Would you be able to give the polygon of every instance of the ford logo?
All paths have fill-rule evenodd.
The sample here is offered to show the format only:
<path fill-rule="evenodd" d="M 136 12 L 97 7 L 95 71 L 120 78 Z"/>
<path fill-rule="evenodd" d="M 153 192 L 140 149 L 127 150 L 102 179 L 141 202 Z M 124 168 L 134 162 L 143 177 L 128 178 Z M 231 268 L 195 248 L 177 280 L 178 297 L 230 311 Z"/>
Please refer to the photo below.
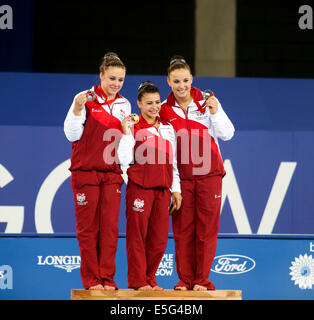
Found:
<path fill-rule="evenodd" d="M 231 254 L 225 254 L 227 255 L 222 255 L 214 257 L 213 265 L 211 269 L 212 272 L 223 274 L 240 274 L 245 273 L 250 271 L 254 268 L 256 264 L 254 260 L 252 258 L 241 255 Z"/>

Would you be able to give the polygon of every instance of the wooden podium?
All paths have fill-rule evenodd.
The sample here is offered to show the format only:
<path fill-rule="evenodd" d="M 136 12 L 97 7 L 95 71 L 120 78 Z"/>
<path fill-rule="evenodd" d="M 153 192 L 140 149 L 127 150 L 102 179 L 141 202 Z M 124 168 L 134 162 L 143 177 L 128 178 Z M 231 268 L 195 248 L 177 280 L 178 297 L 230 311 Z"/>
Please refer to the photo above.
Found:
<path fill-rule="evenodd" d="M 190 290 L 186 291 L 169 290 L 157 291 L 139 291 L 128 289 L 121 289 L 113 291 L 97 290 L 71 289 L 71 300 L 242 300 L 242 290 L 223 290 L 201 291 L 194 291 Z"/>

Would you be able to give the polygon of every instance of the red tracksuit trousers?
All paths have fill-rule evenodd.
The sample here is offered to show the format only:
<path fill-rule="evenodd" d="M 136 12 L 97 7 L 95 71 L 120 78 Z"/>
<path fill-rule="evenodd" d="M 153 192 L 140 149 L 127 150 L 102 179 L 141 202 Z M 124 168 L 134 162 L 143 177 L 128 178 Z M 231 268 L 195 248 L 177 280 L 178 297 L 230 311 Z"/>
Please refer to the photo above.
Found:
<path fill-rule="evenodd" d="M 181 180 L 182 201 L 182 205 L 180 210 L 172 216 L 172 224 L 175 243 L 175 256 L 177 271 L 180 280 L 176 286 L 184 286 L 191 290 L 195 284 L 206 287 L 210 290 L 215 290 L 213 283 L 208 279 L 212 263 L 215 255 L 219 225 L 219 221 L 221 205 L 222 176 L 212 176 L 201 179 L 193 180 Z"/>
<path fill-rule="evenodd" d="M 84 288 L 88 288 L 99 284 L 112 286 L 117 288 L 113 278 L 114 278 L 116 268 L 115 263 L 115 256 L 117 248 L 118 236 L 118 219 L 120 207 L 121 191 L 121 183 L 109 183 L 109 181 L 104 182 L 103 179 L 89 179 L 89 184 L 80 183 L 80 178 L 78 173 L 72 172 L 71 183 L 74 195 L 75 207 L 77 237 L 79 245 L 81 258 L 81 277 Z"/>
<path fill-rule="evenodd" d="M 153 287 L 157 285 L 155 274 L 161 261 L 167 246 L 169 226 L 169 207 L 171 194 L 168 188 L 157 188 L 145 189 L 129 180 L 126 192 L 126 215 L 127 219 L 126 234 L 127 259 L 128 263 L 128 288 L 136 288 L 148 285 Z"/>

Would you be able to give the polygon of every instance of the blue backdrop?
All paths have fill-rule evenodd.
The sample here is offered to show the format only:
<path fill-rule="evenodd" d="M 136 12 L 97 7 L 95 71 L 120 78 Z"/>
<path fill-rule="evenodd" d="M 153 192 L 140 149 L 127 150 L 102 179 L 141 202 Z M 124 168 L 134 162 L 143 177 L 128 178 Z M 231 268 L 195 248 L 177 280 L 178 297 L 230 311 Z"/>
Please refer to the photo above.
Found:
<path fill-rule="evenodd" d="M 261 234 L 313 234 L 314 226 L 314 216 L 311 211 L 314 206 L 313 189 L 314 173 L 312 169 L 314 161 L 314 110 L 314 80 L 234 78 L 194 78 L 194 85 L 202 89 L 211 88 L 216 94 L 236 128 L 235 136 L 231 141 L 219 143 L 228 175 L 224 179 L 220 233 Z M 1 110 L 0 127 L 0 233 L 75 233 L 73 198 L 69 181 L 69 160 L 71 153 L 71 143 L 67 141 L 63 132 L 63 122 L 74 95 L 98 82 L 98 75 L 44 74 L 29 73 L 0 73 Z M 162 98 L 166 98 L 169 91 L 165 76 L 139 76 L 127 75 L 122 92 L 131 102 L 133 111 L 138 112 L 136 101 L 137 86 L 144 80 L 151 79 L 160 87 Z M 124 186 L 122 194 L 120 217 L 120 233 L 125 233 L 124 200 Z"/>
<path fill-rule="evenodd" d="M 252 236 L 220 236 L 218 240 L 218 247 L 209 278 L 215 285 L 217 290 L 242 290 L 242 298 L 246 300 L 264 300 L 274 299 L 278 300 L 289 299 L 295 300 L 300 299 L 314 300 L 313 282 L 314 262 L 312 255 L 314 248 L 314 237 Z M 0 300 L 13 299 L 33 300 L 70 299 L 71 289 L 83 289 L 80 277 L 80 259 L 77 241 L 74 237 L 49 236 L 25 237 L 0 236 Z M 174 256 L 174 240 L 170 237 L 165 254 L 157 271 L 156 278 L 159 285 L 166 289 L 172 289 L 178 281 Z M 126 246 L 125 238 L 120 236 L 116 258 L 117 266 L 115 280 L 119 288 L 123 289 L 127 288 L 127 275 Z"/>
<path fill-rule="evenodd" d="M 278 79 L 213 78 L 194 78 L 194 85 L 202 89 L 210 88 L 215 92 L 236 128 L 235 136 L 231 141 L 219 143 L 227 173 L 223 181 L 222 208 L 218 246 L 210 277 L 218 289 L 243 289 L 243 299 L 313 299 L 314 267 L 312 256 L 314 249 L 313 233 L 314 229 L 314 181 L 314 120 L 314 80 Z M 70 288 L 82 288 L 79 272 L 79 252 L 75 232 L 74 208 L 68 168 L 70 164 L 71 143 L 67 141 L 63 132 L 63 121 L 76 93 L 89 88 L 98 81 L 98 75 L 43 74 L 27 73 L 0 73 L 1 112 L 0 121 L 0 299 L 70 299 Z M 117 261 L 116 281 L 120 288 L 126 288 L 125 219 L 125 184 L 122 191 L 119 225 L 120 234 Z M 170 224 L 168 248 L 157 273 L 158 284 L 166 288 L 172 288 L 177 280 L 174 257 L 174 247 Z M 163 100 L 169 92 L 165 76 L 127 76 L 122 92 L 131 102 L 133 112 L 138 112 L 136 105 L 136 94 L 139 83 L 148 79 L 152 80 L 160 87 Z M 289 234 L 283 237 L 277 234 Z"/>

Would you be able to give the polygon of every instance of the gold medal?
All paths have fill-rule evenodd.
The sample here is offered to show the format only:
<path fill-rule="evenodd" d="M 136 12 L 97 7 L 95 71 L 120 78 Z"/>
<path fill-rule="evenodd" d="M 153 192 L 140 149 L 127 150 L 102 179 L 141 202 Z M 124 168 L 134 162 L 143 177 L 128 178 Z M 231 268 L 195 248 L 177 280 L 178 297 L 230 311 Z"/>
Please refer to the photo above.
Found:
<path fill-rule="evenodd" d="M 131 118 L 135 124 L 139 122 L 139 116 L 136 114 L 134 113 L 130 115 Z"/>

